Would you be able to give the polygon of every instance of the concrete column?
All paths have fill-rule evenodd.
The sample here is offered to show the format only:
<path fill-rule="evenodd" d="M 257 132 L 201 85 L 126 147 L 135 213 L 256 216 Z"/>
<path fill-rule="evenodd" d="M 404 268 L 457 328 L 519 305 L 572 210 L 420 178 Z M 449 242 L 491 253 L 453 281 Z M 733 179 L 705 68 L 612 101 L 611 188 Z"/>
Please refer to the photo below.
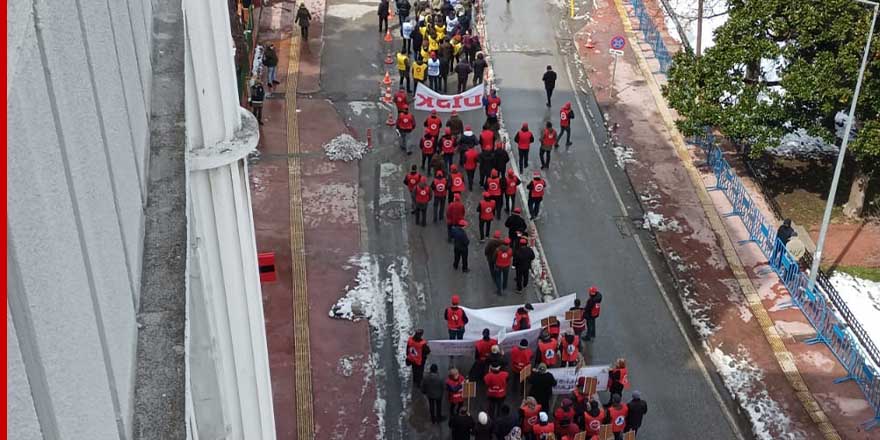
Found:
<path fill-rule="evenodd" d="M 250 113 L 239 106 L 235 75 L 232 40 L 226 3 L 213 0 L 184 0 L 183 5 L 186 37 L 185 86 L 189 202 L 188 206 L 190 247 L 187 334 L 187 419 L 192 437 L 213 438 L 275 440 L 275 431 L 269 366 L 254 234 L 246 156 L 256 148 L 259 137 L 257 121 Z"/>

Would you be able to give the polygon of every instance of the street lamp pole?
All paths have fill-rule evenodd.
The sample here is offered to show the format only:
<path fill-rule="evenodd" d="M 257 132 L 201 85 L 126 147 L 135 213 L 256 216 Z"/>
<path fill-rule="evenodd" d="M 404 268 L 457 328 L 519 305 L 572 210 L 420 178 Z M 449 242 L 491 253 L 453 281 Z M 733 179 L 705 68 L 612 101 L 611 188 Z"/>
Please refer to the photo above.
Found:
<path fill-rule="evenodd" d="M 822 253 L 840 176 L 843 165 L 853 123 L 855 119 L 855 114 L 857 103 L 870 50 L 874 27 L 876 23 L 880 3 L 866 0 L 855 0 L 859 3 L 870 6 L 874 9 L 868 36 L 865 47 L 850 108 L 840 149 L 827 202 L 825 208 L 816 249 L 813 259 L 809 277 L 808 289 L 814 288 L 821 261 Z"/>

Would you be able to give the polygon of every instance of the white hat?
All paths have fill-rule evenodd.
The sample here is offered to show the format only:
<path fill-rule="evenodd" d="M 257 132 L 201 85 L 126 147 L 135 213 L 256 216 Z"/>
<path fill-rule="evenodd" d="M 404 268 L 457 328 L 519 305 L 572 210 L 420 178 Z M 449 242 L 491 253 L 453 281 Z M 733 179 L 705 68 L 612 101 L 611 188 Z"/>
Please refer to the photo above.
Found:
<path fill-rule="evenodd" d="M 548 417 L 547 413 L 542 411 L 542 412 L 539 413 L 539 418 L 540 422 L 548 422 Z"/>
<path fill-rule="evenodd" d="M 478 420 L 481 425 L 487 425 L 488 423 L 488 415 L 484 412 L 480 412 L 478 415 Z"/>

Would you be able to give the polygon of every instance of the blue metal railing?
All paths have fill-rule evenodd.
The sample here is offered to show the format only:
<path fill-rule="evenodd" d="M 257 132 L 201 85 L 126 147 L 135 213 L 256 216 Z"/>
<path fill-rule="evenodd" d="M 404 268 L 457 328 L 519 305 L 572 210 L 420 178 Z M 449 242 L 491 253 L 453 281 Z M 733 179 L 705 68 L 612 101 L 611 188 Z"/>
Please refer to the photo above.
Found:
<path fill-rule="evenodd" d="M 639 26 L 646 41 L 650 46 L 660 64 L 660 72 L 666 73 L 671 62 L 671 55 L 665 44 L 661 35 L 654 23 L 653 19 L 645 6 L 643 0 L 631 0 L 634 12 L 639 22 Z"/>
<path fill-rule="evenodd" d="M 784 243 L 775 237 L 775 231 L 766 220 L 715 142 L 714 136 L 707 130 L 706 134 L 693 138 L 692 142 L 703 149 L 716 179 L 716 185 L 708 189 L 723 192 L 733 207 L 727 217 L 735 216 L 740 218 L 748 231 L 749 239 L 740 243 L 755 243 L 767 258 L 769 266 L 778 276 L 790 293 L 792 305 L 799 308 L 818 333 L 806 343 L 825 343 L 847 371 L 847 376 L 836 380 L 835 383 L 852 380 L 857 383 L 874 412 L 874 418 L 864 423 L 863 428 L 869 430 L 880 424 L 880 377 L 877 365 L 878 349 L 830 282 L 817 283 L 812 290 L 808 288 L 808 276 L 801 268 L 797 259 L 788 252 Z"/>

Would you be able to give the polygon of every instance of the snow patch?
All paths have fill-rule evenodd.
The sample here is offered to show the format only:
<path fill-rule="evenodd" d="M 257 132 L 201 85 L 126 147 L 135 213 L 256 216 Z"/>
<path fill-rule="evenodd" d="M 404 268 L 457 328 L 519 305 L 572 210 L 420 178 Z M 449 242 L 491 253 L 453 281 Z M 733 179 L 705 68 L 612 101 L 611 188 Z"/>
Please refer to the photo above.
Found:
<path fill-rule="evenodd" d="M 694 294 L 690 285 L 682 284 L 680 287 L 680 295 L 683 307 L 691 319 L 691 324 L 700 337 L 705 340 L 714 334 L 720 327 L 713 323 L 708 314 L 712 307 L 712 303 L 698 300 Z"/>
<path fill-rule="evenodd" d="M 647 211 L 643 217 L 643 228 L 645 229 L 663 232 L 669 231 L 674 232 L 682 232 L 681 227 L 678 221 L 674 219 L 666 219 L 662 214 L 651 211 Z"/>
<path fill-rule="evenodd" d="M 829 279 L 857 320 L 861 324 L 876 346 L 880 346 L 880 282 L 874 282 L 869 280 L 858 278 L 842 272 L 835 272 Z"/>
<path fill-rule="evenodd" d="M 341 160 L 346 162 L 361 159 L 367 151 L 367 145 L 355 139 L 349 134 L 344 133 L 339 135 L 323 146 L 325 153 L 330 160 L 336 161 Z"/>
<path fill-rule="evenodd" d="M 623 145 L 615 145 L 612 149 L 616 158 L 616 163 L 619 168 L 624 169 L 627 163 L 635 163 L 634 152 L 630 147 Z"/>

